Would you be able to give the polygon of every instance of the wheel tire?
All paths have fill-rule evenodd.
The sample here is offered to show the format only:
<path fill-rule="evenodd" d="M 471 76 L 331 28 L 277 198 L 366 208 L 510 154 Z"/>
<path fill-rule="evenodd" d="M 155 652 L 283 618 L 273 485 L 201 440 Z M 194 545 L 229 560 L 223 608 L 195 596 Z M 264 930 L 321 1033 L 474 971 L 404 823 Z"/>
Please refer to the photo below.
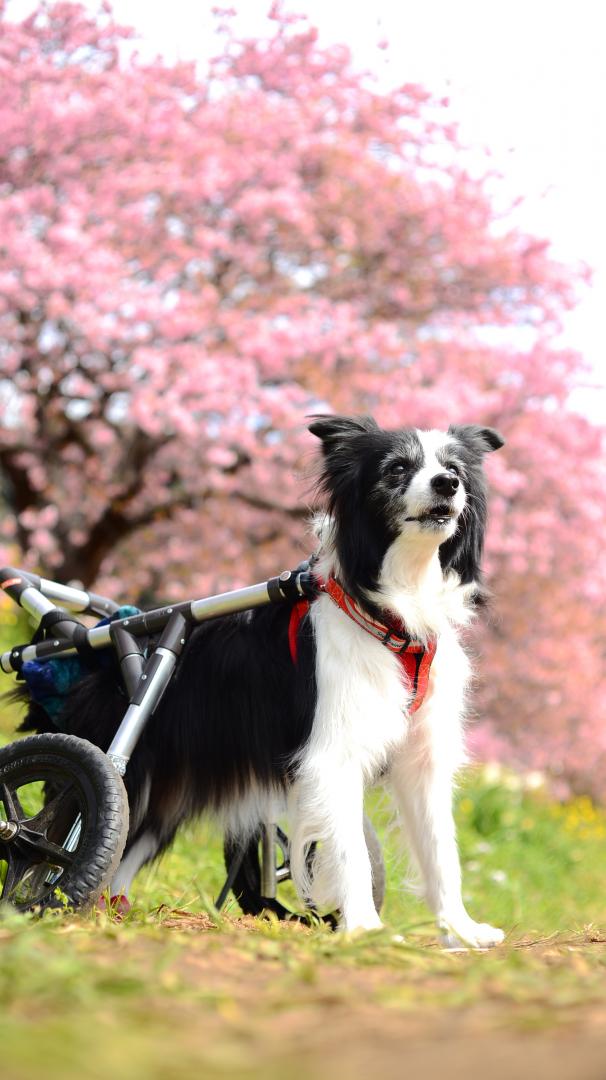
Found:
<path fill-rule="evenodd" d="M 258 915 L 265 911 L 271 912 L 280 920 L 298 917 L 276 899 L 263 897 L 261 893 L 261 861 L 259 851 L 261 835 L 259 831 L 250 841 L 245 849 L 240 866 L 233 882 L 232 891 L 241 909 L 245 914 Z M 385 896 L 386 874 L 381 845 L 370 819 L 364 814 L 364 833 L 371 863 L 373 892 L 373 898 L 376 910 L 380 914 Z M 234 860 L 241 856 L 241 849 L 236 839 L 227 839 L 224 845 L 224 856 L 226 868 L 228 872 Z M 336 925 L 337 919 L 331 914 L 325 918 L 331 925 Z M 287 847 L 288 843 L 286 836 L 279 829 L 277 833 Z"/>
<path fill-rule="evenodd" d="M 19 824 L 19 830 L 14 838 L 0 842 L 0 866 L 7 864 L 0 896 L 0 902 L 9 902 L 20 911 L 37 910 L 66 906 L 81 910 L 93 906 L 111 882 L 122 856 L 128 831 L 128 800 L 122 779 L 106 755 L 96 745 L 75 736 L 57 733 L 36 735 L 8 745 L 0 750 L 0 808 L 4 807 L 6 820 Z M 18 789 L 36 781 L 44 785 L 43 807 L 30 816 L 19 803 Z M 79 816 L 81 824 L 79 836 L 73 852 L 65 847 L 68 831 Z"/>

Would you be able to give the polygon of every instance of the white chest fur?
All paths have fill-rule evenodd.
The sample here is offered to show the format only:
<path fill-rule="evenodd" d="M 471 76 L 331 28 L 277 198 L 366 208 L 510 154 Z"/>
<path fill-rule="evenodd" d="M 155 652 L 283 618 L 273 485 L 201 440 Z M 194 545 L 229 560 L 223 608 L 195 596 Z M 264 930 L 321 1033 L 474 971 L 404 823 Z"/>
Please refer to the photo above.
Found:
<path fill-rule="evenodd" d="M 402 742 L 407 732 L 407 708 L 410 696 L 402 679 L 401 666 L 397 658 L 345 615 L 328 596 L 322 596 L 312 605 L 312 617 L 316 642 L 316 670 L 318 699 L 311 742 L 315 751 L 324 755 L 357 758 L 368 779 L 385 766 L 390 749 Z"/>
<path fill-rule="evenodd" d="M 405 744 L 411 728 L 425 725 L 450 748 L 450 754 L 459 761 L 462 757 L 460 721 L 469 674 L 469 663 L 458 639 L 457 631 L 448 618 L 448 606 L 452 606 L 454 589 L 447 588 L 431 598 L 431 620 L 425 619 L 418 597 L 392 596 L 392 607 L 406 608 L 406 625 L 414 624 L 421 638 L 437 631 L 438 647 L 432 666 L 428 690 L 423 704 L 411 719 L 409 711 L 411 692 L 399 659 L 340 610 L 328 596 L 320 596 L 312 606 L 311 614 L 316 642 L 317 709 L 307 754 L 337 762 L 356 761 L 362 768 L 366 782 L 372 781 L 388 764 L 393 752 Z"/>

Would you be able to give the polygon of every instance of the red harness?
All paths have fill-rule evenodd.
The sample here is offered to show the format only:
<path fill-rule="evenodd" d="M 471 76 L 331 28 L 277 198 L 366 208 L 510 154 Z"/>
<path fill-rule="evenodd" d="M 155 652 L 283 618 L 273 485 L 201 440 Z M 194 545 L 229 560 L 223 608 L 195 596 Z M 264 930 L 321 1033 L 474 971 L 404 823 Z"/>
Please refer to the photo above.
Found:
<path fill-rule="evenodd" d="M 414 713 L 422 704 L 427 690 L 430 670 L 437 646 L 437 639 L 431 639 L 426 646 L 410 639 L 402 622 L 398 620 L 390 626 L 378 622 L 361 609 L 354 599 L 346 593 L 338 582 L 332 577 L 325 582 L 317 581 L 321 592 L 325 592 L 341 610 L 358 625 L 391 651 L 397 655 L 403 670 L 407 687 L 411 688 L 413 695 L 409 708 Z M 289 625 L 288 636 L 291 656 L 293 663 L 297 663 L 298 632 L 301 621 L 309 611 L 310 601 L 302 598 L 292 608 Z"/>

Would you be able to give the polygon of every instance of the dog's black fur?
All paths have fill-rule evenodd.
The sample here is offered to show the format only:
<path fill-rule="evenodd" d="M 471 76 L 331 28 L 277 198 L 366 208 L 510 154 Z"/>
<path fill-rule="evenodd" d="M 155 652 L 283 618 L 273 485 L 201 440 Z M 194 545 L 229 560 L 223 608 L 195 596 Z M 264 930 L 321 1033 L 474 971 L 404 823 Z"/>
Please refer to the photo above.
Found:
<path fill-rule="evenodd" d="M 216 812 L 245 795 L 253 778 L 260 787 L 283 788 L 293 759 L 309 736 L 315 703 L 314 648 L 309 626 L 304 624 L 299 632 L 297 665 L 293 665 L 288 644 L 289 604 L 216 619 L 195 629 L 161 703 L 142 734 L 124 777 L 131 810 L 131 825 L 127 847 L 149 830 L 157 840 L 157 855 L 171 843 L 180 824 L 207 811 Z M 86 676 L 70 693 L 58 722 L 61 730 L 87 739 L 107 751 L 128 704 L 117 664 Z M 57 731 L 40 705 L 31 703 L 21 731 Z"/>

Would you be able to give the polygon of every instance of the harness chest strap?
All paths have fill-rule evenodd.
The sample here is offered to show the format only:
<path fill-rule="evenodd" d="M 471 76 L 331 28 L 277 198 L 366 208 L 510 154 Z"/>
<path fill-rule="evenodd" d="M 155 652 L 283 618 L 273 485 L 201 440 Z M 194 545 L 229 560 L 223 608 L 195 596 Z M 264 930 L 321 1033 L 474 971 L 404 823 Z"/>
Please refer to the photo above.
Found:
<path fill-rule="evenodd" d="M 422 704 L 427 690 L 431 665 L 436 652 L 437 640 L 432 638 L 426 646 L 411 639 L 406 633 L 406 629 L 401 623 L 397 629 L 378 622 L 361 609 L 354 599 L 348 595 L 334 578 L 330 578 L 325 582 L 319 583 L 320 591 L 327 593 L 336 605 L 358 625 L 396 655 L 403 669 L 406 685 L 411 688 L 413 695 L 409 708 L 414 713 Z M 288 631 L 289 648 L 293 663 L 297 664 L 298 646 L 298 634 L 300 623 L 309 611 L 310 601 L 303 598 L 292 607 Z"/>

